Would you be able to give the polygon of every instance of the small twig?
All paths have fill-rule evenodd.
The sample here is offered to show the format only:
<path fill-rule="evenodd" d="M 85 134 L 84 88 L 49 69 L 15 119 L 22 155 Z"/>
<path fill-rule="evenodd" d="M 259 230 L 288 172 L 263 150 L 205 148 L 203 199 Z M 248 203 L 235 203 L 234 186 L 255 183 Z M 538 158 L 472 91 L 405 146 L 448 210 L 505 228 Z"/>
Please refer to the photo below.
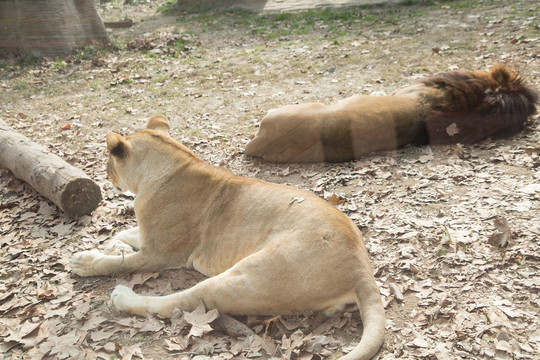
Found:
<path fill-rule="evenodd" d="M 120 266 L 123 264 L 124 260 L 124 249 L 121 249 L 122 260 L 117 266 L 113 272 L 111 276 L 111 280 L 115 278 L 116 273 Z"/>
<path fill-rule="evenodd" d="M 168 352 L 167 355 L 170 356 L 187 355 L 200 355 L 199 353 L 193 352 Z M 145 355 L 156 355 L 161 356 L 164 354 L 156 352 L 146 353 L 145 351 Z"/>

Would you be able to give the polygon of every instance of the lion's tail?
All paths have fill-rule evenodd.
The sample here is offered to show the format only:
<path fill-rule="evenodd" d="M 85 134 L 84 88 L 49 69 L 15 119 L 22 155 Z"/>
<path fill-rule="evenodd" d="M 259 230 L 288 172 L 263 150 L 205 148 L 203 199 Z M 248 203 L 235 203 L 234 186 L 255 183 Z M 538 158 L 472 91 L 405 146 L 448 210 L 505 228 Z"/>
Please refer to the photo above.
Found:
<path fill-rule="evenodd" d="M 374 283 L 361 288 L 364 290 L 356 289 L 356 301 L 359 309 L 363 327 L 363 333 L 359 344 L 348 354 L 340 358 L 340 360 L 369 360 L 378 352 L 384 341 L 385 325 L 385 318 L 384 309 L 378 287 Z M 367 288 L 371 290 L 366 291 Z"/>
<path fill-rule="evenodd" d="M 530 115 L 535 114 L 539 96 L 538 91 L 527 85 L 521 76 L 511 71 L 504 65 L 497 65 L 489 72 L 478 71 L 472 72 L 460 71 L 444 73 L 421 80 L 421 83 L 426 91 L 420 95 L 426 103 L 428 109 L 425 118 L 425 124 L 429 138 L 430 144 L 465 143 L 473 143 L 491 137 L 506 137 L 523 130 Z"/>

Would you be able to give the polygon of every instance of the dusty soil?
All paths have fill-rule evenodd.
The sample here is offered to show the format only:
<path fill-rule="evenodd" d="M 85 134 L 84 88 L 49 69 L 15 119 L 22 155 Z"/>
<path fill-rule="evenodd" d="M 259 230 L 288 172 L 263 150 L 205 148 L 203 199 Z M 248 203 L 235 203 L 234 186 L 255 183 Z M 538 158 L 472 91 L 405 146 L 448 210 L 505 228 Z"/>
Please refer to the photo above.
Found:
<path fill-rule="evenodd" d="M 0 317 L 0 355 L 6 359 L 123 358 L 270 358 L 334 358 L 357 344 L 362 326 L 355 310 L 327 318 L 319 313 L 277 318 L 236 317 L 254 331 L 252 336 L 228 335 L 217 327 L 209 312 L 200 311 L 187 318 L 180 313 L 172 320 L 132 317 L 117 312 L 107 303 L 113 286 L 121 282 L 142 293 L 165 294 L 191 286 L 203 277 L 192 271 L 176 271 L 109 278 L 79 278 L 70 274 L 69 262 L 72 252 L 103 246 L 109 237 L 136 224 L 129 207 L 132 197 L 115 195 L 106 178 L 104 138 L 111 131 L 126 133 L 141 129 L 150 115 L 163 112 L 170 117 L 173 136 L 194 150 L 201 158 L 239 174 L 287 184 L 311 191 L 325 198 L 340 199 L 338 206 L 363 230 L 387 310 L 387 339 L 379 358 L 478 359 L 534 359 L 540 351 L 539 291 L 540 125 L 537 115 L 525 132 L 506 140 L 489 140 L 475 146 L 411 147 L 343 164 L 273 165 L 245 157 L 241 152 L 263 116 L 271 107 L 307 101 L 334 102 L 353 94 L 388 93 L 428 74 L 457 69 L 484 70 L 500 61 L 519 71 L 533 85 L 540 89 L 540 15 L 537 1 L 464 1 L 361 7 L 276 15 L 257 15 L 241 11 L 167 15 L 154 11 L 163 1 L 134 1 L 134 6 L 113 1 L 100 9 L 104 20 L 134 19 L 133 28 L 110 30 L 118 50 L 102 51 L 85 50 L 73 56 L 23 65 L 2 61 L 0 69 L 0 117 L 22 133 L 87 172 L 102 186 L 104 200 L 91 216 L 71 220 L 5 169 L 0 170 Z"/>
<path fill-rule="evenodd" d="M 299 10 L 305 10 L 327 8 L 335 8 L 351 6 L 380 5 L 379 4 L 401 3 L 397 0 L 224 0 L 220 1 L 210 0 L 183 0 L 181 6 L 185 10 L 191 10 L 199 8 L 215 8 L 219 7 L 222 10 L 234 9 L 239 8 L 263 13 L 276 12 L 289 12 Z"/>

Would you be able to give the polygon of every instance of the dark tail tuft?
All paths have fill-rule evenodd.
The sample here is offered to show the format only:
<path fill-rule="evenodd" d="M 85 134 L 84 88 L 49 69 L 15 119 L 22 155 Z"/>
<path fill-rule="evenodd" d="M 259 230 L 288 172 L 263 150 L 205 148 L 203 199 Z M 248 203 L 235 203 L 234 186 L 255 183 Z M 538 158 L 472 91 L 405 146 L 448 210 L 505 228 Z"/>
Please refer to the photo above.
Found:
<path fill-rule="evenodd" d="M 523 130 L 530 115 L 535 114 L 539 96 L 538 91 L 527 85 L 519 75 L 511 71 L 504 65 L 499 65 L 492 68 L 491 72 L 451 72 L 429 77 L 421 81 L 425 86 L 433 90 L 426 92 L 423 96 L 431 110 L 427 113 L 425 122 L 430 144 L 469 143 L 474 143 L 490 137 L 506 137 Z"/>

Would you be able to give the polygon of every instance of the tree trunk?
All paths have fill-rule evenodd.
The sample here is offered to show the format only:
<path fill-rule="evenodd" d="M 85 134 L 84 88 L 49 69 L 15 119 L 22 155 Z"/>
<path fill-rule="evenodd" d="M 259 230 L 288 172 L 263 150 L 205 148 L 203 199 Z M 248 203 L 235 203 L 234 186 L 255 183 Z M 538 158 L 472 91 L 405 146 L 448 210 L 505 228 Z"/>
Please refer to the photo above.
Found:
<path fill-rule="evenodd" d="M 68 54 L 78 47 L 94 44 L 105 45 L 109 43 L 108 35 L 94 5 L 94 0 L 0 0 L 0 55 L 31 56 L 47 56 L 52 57 Z"/>
<path fill-rule="evenodd" d="M 27 138 L 10 128 L 4 121 L 0 120 L 0 167 L 5 167 L 11 170 L 16 177 L 25 181 L 37 191 L 54 203 L 69 216 L 79 216 L 91 213 L 97 206 L 101 199 L 100 187 L 81 170 L 70 165 L 57 156 L 48 152 L 45 148 L 32 142 Z"/>

